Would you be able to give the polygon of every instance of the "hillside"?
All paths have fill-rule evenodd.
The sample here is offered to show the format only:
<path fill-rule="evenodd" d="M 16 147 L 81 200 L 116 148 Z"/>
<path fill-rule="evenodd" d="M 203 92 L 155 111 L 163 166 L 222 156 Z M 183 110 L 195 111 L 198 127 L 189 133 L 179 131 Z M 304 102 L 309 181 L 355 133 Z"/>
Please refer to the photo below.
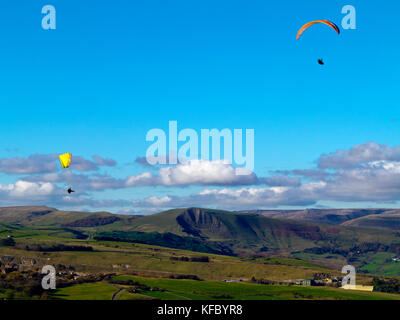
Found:
<path fill-rule="evenodd" d="M 133 220 L 128 223 L 122 220 L 112 224 L 97 228 L 97 234 L 102 239 L 125 241 L 137 241 L 148 244 L 171 245 L 176 248 L 184 248 L 197 251 L 228 254 L 246 257 L 254 255 L 259 255 L 269 257 L 294 257 L 303 259 L 336 268 L 340 267 L 349 262 L 357 266 L 373 263 L 376 256 L 382 253 L 386 254 L 386 260 L 396 256 L 400 248 L 400 241 L 399 234 L 390 230 L 383 232 L 379 229 L 360 228 L 351 226 L 333 225 L 267 217 L 254 213 L 231 212 L 219 210 L 195 208 L 184 208 L 171 210 Z M 166 235 L 171 234 L 181 237 L 176 244 L 162 242 L 158 239 L 160 234 Z M 153 234 L 153 242 L 145 239 L 149 234 Z M 396 270 L 400 273 L 400 268 L 393 266 Z M 202 248 L 198 249 L 200 243 L 204 244 Z"/>
<path fill-rule="evenodd" d="M 0 207 L 0 223 L 7 224 L 18 224 L 28 226 L 39 226 L 41 225 L 46 226 L 85 227 L 97 226 L 112 223 L 123 219 L 126 220 L 137 218 L 138 216 L 115 215 L 107 212 L 87 212 L 65 211 L 43 206 L 18 206 L 14 207 Z"/>
<path fill-rule="evenodd" d="M 362 227 L 371 228 L 377 228 L 395 230 L 400 230 L 400 210 L 391 210 L 378 215 L 369 215 L 355 219 L 347 221 L 342 224 L 344 226 Z"/>
<path fill-rule="evenodd" d="M 352 225 L 352 222 L 357 220 L 360 221 L 364 218 L 373 221 L 379 221 L 383 217 L 391 217 L 395 220 L 400 214 L 400 209 L 305 209 L 303 210 L 254 210 L 242 211 L 242 213 L 258 214 L 267 217 L 273 218 L 293 220 L 307 222 L 320 223 L 336 225 Z M 383 228 L 393 229 L 394 226 L 389 223 L 378 224 L 368 223 L 364 225 L 355 223 L 354 226 L 362 226 L 374 228 L 378 227 Z M 396 222 L 394 230 L 398 227 Z"/>
<path fill-rule="evenodd" d="M 370 271 L 400 275 L 400 266 L 394 260 L 400 253 L 400 234 L 393 230 L 384 230 L 374 227 L 374 222 L 366 225 L 373 216 L 382 222 L 386 216 L 395 217 L 395 213 L 387 213 L 388 209 L 367 209 L 355 212 L 345 210 L 324 212 L 311 211 L 312 219 L 337 221 L 331 224 L 311 222 L 289 218 L 294 215 L 300 217 L 304 212 L 287 212 L 286 218 L 282 218 L 277 211 L 269 212 L 269 216 L 254 212 L 249 213 L 197 208 L 186 208 L 169 210 L 148 216 L 133 216 L 115 215 L 105 212 L 94 213 L 62 211 L 45 207 L 9 207 L 0 209 L 0 235 L 14 235 L 25 238 L 33 236 L 58 237 L 104 241 L 139 243 L 199 252 L 244 257 L 261 256 L 265 257 L 296 258 L 338 269 L 347 264 L 352 264 L 366 272 Z M 337 219 L 330 216 L 334 214 L 344 221 L 338 224 Z"/>
<path fill-rule="evenodd" d="M 260 251 L 273 253 L 277 251 L 301 250 L 308 247 L 313 247 L 315 241 L 324 241 L 339 233 L 339 229 L 328 226 L 321 226 L 298 222 L 273 219 L 255 214 L 244 214 L 219 210 L 195 208 L 184 208 L 171 210 L 133 220 L 128 224 L 122 221 L 98 229 L 102 231 L 110 231 L 118 228 L 119 233 L 132 231 L 145 232 L 172 233 L 181 236 L 189 236 L 207 242 L 218 242 L 236 252 L 247 251 L 255 252 Z"/>
<path fill-rule="evenodd" d="M 333 278 L 342 276 L 339 270 L 333 270 L 298 259 L 264 258 L 240 258 L 209 254 L 200 256 L 195 252 L 186 251 L 148 245 L 89 240 L 62 239 L 62 243 L 68 246 L 90 246 L 93 251 L 67 251 L 63 250 L 46 252 L 40 252 L 25 248 L 35 242 L 44 246 L 61 241 L 57 238 L 43 239 L 24 236 L 16 238 L 17 247 L 0 247 L 1 259 L 7 258 L 20 265 L 23 261 L 32 261 L 32 269 L 49 263 L 64 271 L 57 279 L 57 290 L 50 295 L 49 299 L 111 299 L 118 290 L 125 290 L 120 299 L 147 299 L 151 298 L 164 299 L 228 299 L 384 299 L 400 299 L 400 296 L 386 293 L 349 291 L 333 287 L 307 287 L 287 285 L 293 279 L 313 278 L 317 274 L 323 274 Z M 21 288 L 26 289 L 27 284 L 23 278 L 33 274 L 31 269 L 30 273 L 19 273 L 19 278 L 15 278 L 16 273 L 10 273 L 2 283 L 7 285 L 7 289 L 0 287 L 0 298 L 28 299 L 33 298 L 28 290 L 17 290 Z M 358 283 L 368 285 L 373 281 L 371 276 L 361 275 L 357 277 Z M 112 274 L 112 278 L 97 278 L 101 273 Z M 30 277 L 30 285 L 38 280 Z M 198 280 L 190 280 L 193 275 L 197 276 Z M 72 280 L 70 275 L 74 275 L 78 279 Z M 152 290 L 152 288 L 160 288 L 163 290 Z M 30 268 L 24 263 L 23 268 Z M 68 280 L 70 285 L 64 286 Z M 129 280 L 134 281 L 129 286 Z M 132 285 L 136 287 L 132 292 Z"/>

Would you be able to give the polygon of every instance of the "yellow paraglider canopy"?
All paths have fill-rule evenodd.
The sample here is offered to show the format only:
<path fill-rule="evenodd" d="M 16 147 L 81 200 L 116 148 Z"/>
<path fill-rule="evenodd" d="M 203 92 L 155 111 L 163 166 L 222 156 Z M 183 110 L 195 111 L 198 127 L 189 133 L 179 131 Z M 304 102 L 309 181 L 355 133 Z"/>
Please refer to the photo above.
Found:
<path fill-rule="evenodd" d="M 70 166 L 72 155 L 71 153 L 64 153 L 66 154 L 59 155 L 59 157 L 61 164 L 63 168 L 68 168 Z"/>

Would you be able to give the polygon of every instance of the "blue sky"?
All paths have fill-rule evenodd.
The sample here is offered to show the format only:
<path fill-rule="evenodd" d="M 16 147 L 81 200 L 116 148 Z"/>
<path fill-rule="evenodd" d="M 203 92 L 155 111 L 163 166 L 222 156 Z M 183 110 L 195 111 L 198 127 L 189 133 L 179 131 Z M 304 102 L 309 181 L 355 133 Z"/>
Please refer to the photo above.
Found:
<path fill-rule="evenodd" d="M 57 198 L 64 196 L 52 190 L 47 196 L 37 198 L 33 193 L 24 194 L 23 201 L 8 194 L 17 180 L 53 183 L 36 171 L 23 174 L 6 168 L 16 159 L 23 159 L 35 154 L 46 155 L 69 152 L 88 160 L 94 155 L 115 160 L 114 166 L 101 166 L 95 171 L 81 171 L 88 177 L 97 174 L 122 180 L 149 171 L 157 175 L 157 170 L 140 166 L 134 160 L 145 155 L 149 143 L 145 141 L 146 132 L 153 128 L 168 129 L 169 120 L 177 120 L 179 129 L 192 128 L 198 131 L 203 128 L 255 129 L 255 174 L 258 178 L 282 175 L 282 171 L 317 168 L 321 155 L 362 146 L 360 153 L 375 151 L 374 156 L 363 158 L 356 164 L 360 167 L 345 168 L 347 176 L 364 173 L 373 161 L 398 161 L 396 147 L 400 138 L 397 77 L 399 70 L 397 58 L 399 49 L 397 17 L 400 7 L 397 1 L 386 1 L 384 6 L 361 1 L 284 1 L 280 2 L 252 1 L 83 1 L 26 1 L 8 1 L 1 4 L 0 27 L 3 31 L 0 54 L 0 159 L 7 160 L 0 167 L 0 180 L 4 192 L 2 204 L 9 205 L 29 202 L 64 207 L 76 206 L 91 210 L 95 208 L 141 212 L 165 207 L 146 204 L 147 198 L 165 199 L 166 207 L 193 205 L 229 207 L 227 199 L 199 199 L 195 196 L 204 190 L 238 192 L 244 184 L 229 180 L 226 184 L 201 182 L 182 186 L 152 183 L 146 186 L 126 186 L 83 191 L 84 185 L 75 182 L 76 198 L 90 199 L 94 202 L 68 203 Z M 390 192 L 390 196 L 374 197 L 371 189 L 361 196 L 360 184 L 352 186 L 354 195 L 348 198 L 333 191 L 313 194 L 294 202 L 285 198 L 271 202 L 258 199 L 253 203 L 238 202 L 238 207 L 367 206 L 398 206 L 399 187 L 376 179 L 379 173 L 393 175 L 398 171 L 390 172 L 368 172 L 367 184 Z M 306 31 L 300 40 L 295 40 L 298 27 L 311 20 L 330 19 L 341 27 L 342 6 L 352 4 L 357 11 L 357 30 L 343 30 L 339 36 L 326 26 L 316 25 Z M 56 9 L 57 29 L 44 31 L 41 27 L 41 7 L 51 3 Z M 103 199 L 127 201 L 111 207 L 92 204 Z M 319 169 L 335 173 L 327 181 L 344 179 L 338 167 Z M 300 179 L 302 184 L 311 182 L 310 176 L 296 176 L 286 171 L 285 176 Z M 267 189 L 272 186 L 255 183 L 246 187 Z M 63 189 L 68 183 L 58 179 L 54 186 Z M 324 58 L 325 66 L 317 65 L 317 58 Z M 262 198 L 268 198 L 269 190 L 263 190 Z"/>

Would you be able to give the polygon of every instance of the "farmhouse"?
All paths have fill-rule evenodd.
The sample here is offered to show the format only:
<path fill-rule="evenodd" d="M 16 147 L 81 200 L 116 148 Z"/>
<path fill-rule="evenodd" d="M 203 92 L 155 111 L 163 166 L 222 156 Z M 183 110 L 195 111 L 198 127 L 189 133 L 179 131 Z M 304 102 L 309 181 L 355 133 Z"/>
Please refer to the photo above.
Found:
<path fill-rule="evenodd" d="M 346 285 L 341 287 L 342 289 L 349 290 L 350 290 L 367 291 L 372 292 L 374 288 L 373 286 L 354 285 L 354 286 L 347 284 Z"/>

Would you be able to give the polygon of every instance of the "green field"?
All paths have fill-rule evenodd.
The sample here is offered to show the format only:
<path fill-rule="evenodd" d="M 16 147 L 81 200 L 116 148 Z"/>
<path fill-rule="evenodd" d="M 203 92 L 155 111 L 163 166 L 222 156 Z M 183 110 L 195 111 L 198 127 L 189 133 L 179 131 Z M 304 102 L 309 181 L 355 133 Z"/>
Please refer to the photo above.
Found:
<path fill-rule="evenodd" d="M 106 213 L 85 213 L 54 211 L 46 215 L 45 208 L 39 208 L 39 214 L 35 214 L 29 208 L 14 208 L 12 212 L 0 214 L 0 239 L 13 241 L 12 245 L 0 241 L 0 258 L 10 256 L 20 264 L 28 259 L 35 260 L 29 271 L 38 274 L 42 265 L 54 265 L 58 271 L 67 270 L 61 276 L 65 286 L 48 297 L 53 299 L 79 299 L 122 300 L 155 299 L 171 300 L 190 299 L 398 299 L 400 295 L 371 292 L 346 291 L 330 287 L 307 287 L 283 285 L 290 283 L 298 283 L 298 279 L 312 279 L 320 274 L 334 279 L 342 276 L 341 267 L 348 264 L 348 257 L 357 268 L 357 284 L 371 285 L 375 274 L 394 277 L 400 276 L 400 263 L 393 262 L 398 234 L 373 230 L 358 230 L 287 222 L 251 215 L 245 217 L 235 213 L 209 210 L 193 212 L 208 221 L 220 221 L 219 233 L 214 235 L 211 222 L 200 231 L 206 235 L 214 237 L 212 241 L 205 240 L 204 246 L 197 247 L 204 238 L 185 235 L 181 228 L 174 237 L 169 234 L 141 234 L 142 231 L 158 231 L 175 232 L 179 218 L 192 223 L 187 232 L 196 233 L 191 213 L 182 209 L 142 218 L 124 216 L 109 224 L 97 226 L 96 224 L 113 216 Z M 24 279 L 25 268 L 0 275 L 3 286 L 0 290 L 0 299 L 40 299 L 48 296 L 34 289 L 41 283 L 33 274 Z M 149 290 L 107 280 L 112 273 L 118 279 L 130 279 L 155 289 Z M 233 256 L 204 252 L 208 248 L 213 252 L 233 248 L 238 250 Z M 30 288 L 25 288 L 25 280 L 30 280 Z M 163 245 L 141 243 L 154 241 Z M 200 248 L 202 253 L 187 249 Z M 172 247 L 167 246 L 169 238 L 173 242 Z M 156 222 L 161 229 L 155 230 Z M 271 283 L 275 285 L 265 285 L 259 283 Z M 201 281 L 176 279 L 196 279 Z M 359 247 L 354 245 L 361 240 Z M 104 235 L 113 235 L 109 239 Z M 3 268 L 8 264 L 3 261 Z"/>
<path fill-rule="evenodd" d="M 86 283 L 72 286 L 64 288 L 58 289 L 56 293 L 52 294 L 52 299 L 75 300 L 111 300 L 113 294 L 119 290 L 115 287 L 109 284 L 101 282 L 102 283 Z"/>
<path fill-rule="evenodd" d="M 139 293 L 132 294 L 124 290 L 118 297 L 118 300 L 153 299 L 172 300 L 243 300 L 249 299 L 254 300 L 364 300 L 400 300 L 400 295 L 372 292 L 352 291 L 348 291 L 338 288 L 327 288 L 292 286 L 263 285 L 247 283 L 229 283 L 213 281 L 201 281 L 148 278 L 124 275 L 113 277 L 119 280 L 126 280 L 130 279 L 153 288 L 155 287 L 166 290 L 164 292 L 158 291 L 143 291 Z M 58 289 L 51 297 L 55 299 L 80 300 L 84 299 L 99 300 L 111 300 L 111 297 L 120 289 L 107 283 L 102 282 L 100 283 L 95 283 L 75 285 L 71 287 Z M 124 285 L 119 287 L 126 288 Z"/>
<path fill-rule="evenodd" d="M 67 245 L 83 245 L 93 247 L 94 252 L 70 252 L 66 251 L 56 252 L 41 252 L 29 251 L 7 247 L 0 248 L 0 254 L 40 259 L 44 263 L 50 262 L 54 265 L 72 265 L 78 270 L 84 272 L 120 272 L 127 271 L 123 268 L 113 268 L 113 265 L 129 265 L 128 271 L 154 273 L 158 275 L 181 274 L 194 274 L 205 280 L 242 279 L 250 279 L 251 277 L 262 278 L 276 281 L 311 277 L 314 273 L 326 271 L 326 267 L 321 266 L 297 259 L 281 258 L 259 258 L 255 259 L 232 257 L 219 255 L 207 254 L 210 259 L 209 263 L 176 261 L 170 259 L 174 257 L 194 257 L 204 255 L 196 252 L 139 244 L 111 242 L 100 242 L 93 240 L 87 240 L 66 239 L 61 242 L 60 239 L 44 239 L 40 237 L 24 238 L 16 238 L 16 242 L 23 247 L 27 244 L 38 244 L 61 243 Z M 336 270 L 332 273 L 339 274 Z"/>

